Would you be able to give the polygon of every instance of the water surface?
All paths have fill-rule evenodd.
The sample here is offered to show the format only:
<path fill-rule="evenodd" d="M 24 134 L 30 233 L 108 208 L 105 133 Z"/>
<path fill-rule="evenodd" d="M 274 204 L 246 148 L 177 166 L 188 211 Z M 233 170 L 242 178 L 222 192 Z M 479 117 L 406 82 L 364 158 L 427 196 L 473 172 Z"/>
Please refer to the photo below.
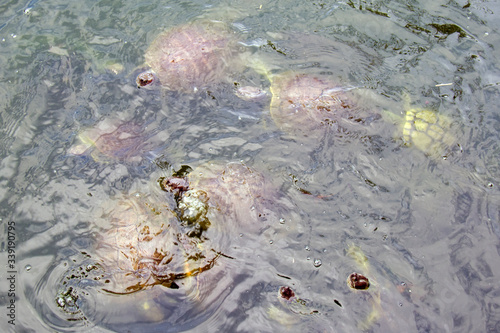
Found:
<path fill-rule="evenodd" d="M 499 38 L 496 2 L 399 1 L 347 2 L 264 1 L 259 3 L 212 1 L 77 1 L 42 0 L 26 2 L 11 1 L 0 6 L 0 157 L 0 210 L 2 242 L 2 326 L 13 332 L 120 332 L 239 331 L 376 332 L 483 332 L 500 330 L 499 291 L 497 287 L 499 251 L 500 106 L 498 56 Z M 118 226 L 169 223 L 173 235 L 179 222 L 174 213 L 175 197 L 161 190 L 157 180 L 184 168 L 206 167 L 209 163 L 242 163 L 261 176 L 259 206 L 233 205 L 208 228 L 208 240 L 195 244 L 200 252 L 213 249 L 220 254 L 212 268 L 190 277 L 174 279 L 175 284 L 152 285 L 132 293 L 109 292 L 109 281 L 121 285 L 101 237 Z M 157 35 L 171 27 L 206 19 L 225 21 L 238 38 L 237 50 L 244 64 L 227 73 L 227 80 L 193 93 L 136 88 L 135 77 L 144 67 L 144 52 Z M 288 130 L 272 116 L 270 90 L 274 78 L 291 71 L 327 78 L 354 103 L 350 109 L 308 132 Z M 406 110 L 432 110 L 449 124 L 442 128 L 452 140 L 431 153 L 405 144 L 403 130 Z M 266 97 L 249 102 L 236 97 L 235 86 L 254 85 L 268 92 Z M 367 291 L 351 290 L 345 280 L 353 271 L 367 276 L 372 283 Z M 288 302 L 277 295 L 281 286 L 291 286 L 298 298 Z M 8 267 L 9 241 L 9 235 L 15 238 L 15 265 Z M 241 204 L 245 193 L 236 185 L 226 196 Z M 173 248 L 166 237 L 157 240 L 170 251 L 190 252 L 188 245 Z M 15 299 L 15 327 L 8 323 L 8 305 Z M 10 294 L 6 279 L 15 274 L 15 297 Z M 15 221 L 15 237 L 8 229 Z"/>

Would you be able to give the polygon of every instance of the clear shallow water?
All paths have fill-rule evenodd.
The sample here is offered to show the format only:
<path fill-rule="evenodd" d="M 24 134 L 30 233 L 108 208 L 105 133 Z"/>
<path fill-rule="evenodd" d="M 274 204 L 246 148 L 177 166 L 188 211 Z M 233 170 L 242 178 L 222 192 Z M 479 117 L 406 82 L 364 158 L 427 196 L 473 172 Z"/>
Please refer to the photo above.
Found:
<path fill-rule="evenodd" d="M 175 2 L 169 3 L 33 1 L 27 4 L 12 2 L 0 7 L 0 46 L 1 170 L 2 265 L 7 264 L 9 221 L 15 222 L 16 331 L 189 331 L 304 331 L 445 332 L 498 331 L 498 299 L 499 191 L 498 28 L 496 3 L 472 2 L 323 2 L 299 3 L 279 1 L 245 4 L 217 2 Z M 103 256 L 101 238 L 118 221 L 132 226 L 140 221 L 155 221 L 150 211 L 122 219 L 113 214 L 124 200 L 144 210 L 146 202 L 174 225 L 165 207 L 174 204 L 172 196 L 160 190 L 157 180 L 186 165 L 195 168 L 209 161 L 224 163 L 241 161 L 264 177 L 266 189 L 261 208 L 265 218 L 251 219 L 252 210 L 244 205 L 229 206 L 232 213 L 218 218 L 222 222 L 209 228 L 211 239 L 203 244 L 225 254 L 211 269 L 191 278 L 178 279 L 179 289 L 159 285 L 127 295 L 108 294 L 105 279 L 119 281 L 108 257 Z M 196 95 L 135 88 L 135 77 L 149 43 L 164 29 L 202 18 L 215 18 L 234 24 L 247 63 L 261 58 L 272 78 L 289 70 L 324 75 L 344 89 L 356 107 L 309 134 L 285 130 L 270 113 L 271 96 L 256 102 L 246 102 L 234 96 L 234 82 L 269 88 L 269 80 L 251 69 L 228 74 L 228 80 Z M 446 159 L 402 145 L 404 112 L 412 107 L 434 110 L 452 124 L 445 129 L 455 139 Z M 81 139 L 96 132 L 122 133 L 130 144 L 111 138 L 101 149 L 83 146 Z M 366 292 L 349 290 L 345 280 L 354 270 L 367 276 L 373 284 Z M 278 300 L 279 287 L 289 285 L 306 305 Z M 7 268 L 2 273 L 1 303 L 6 312 L 10 301 Z M 353 257 L 359 247 L 369 263 L 361 266 Z M 240 221 L 259 221 L 258 229 Z M 66 305 L 56 303 L 62 295 Z"/>

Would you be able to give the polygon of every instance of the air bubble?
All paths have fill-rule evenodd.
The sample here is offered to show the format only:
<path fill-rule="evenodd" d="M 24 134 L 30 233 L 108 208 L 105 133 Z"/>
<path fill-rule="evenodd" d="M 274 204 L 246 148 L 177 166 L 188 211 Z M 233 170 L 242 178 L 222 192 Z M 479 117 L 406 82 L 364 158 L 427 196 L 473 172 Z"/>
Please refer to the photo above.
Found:
<path fill-rule="evenodd" d="M 285 224 L 285 219 L 284 218 L 280 218 L 279 221 L 280 224 Z"/>
<path fill-rule="evenodd" d="M 25 269 L 28 273 L 32 268 L 32 266 L 28 264 L 28 265 L 25 266 Z"/>

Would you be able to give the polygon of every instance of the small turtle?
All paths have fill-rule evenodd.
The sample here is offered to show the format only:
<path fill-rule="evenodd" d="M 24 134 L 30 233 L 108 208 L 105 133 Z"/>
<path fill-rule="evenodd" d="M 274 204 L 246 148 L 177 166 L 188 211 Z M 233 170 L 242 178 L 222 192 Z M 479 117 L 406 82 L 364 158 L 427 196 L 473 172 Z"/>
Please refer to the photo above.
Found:
<path fill-rule="evenodd" d="M 361 273 L 353 273 L 348 276 L 347 281 L 347 285 L 352 292 L 359 297 L 355 305 L 356 313 L 364 313 L 358 322 L 358 327 L 364 331 L 371 330 L 374 326 L 381 327 L 385 327 L 385 331 L 392 331 L 403 328 L 404 331 L 409 331 L 414 324 L 409 321 L 407 316 L 411 311 L 411 307 L 403 308 L 403 304 L 411 302 L 411 289 L 402 288 L 401 278 L 395 273 L 385 267 L 372 267 L 371 262 L 378 264 L 375 260 L 367 258 L 359 246 L 351 245 L 347 248 L 346 253 L 354 262 L 355 268 Z"/>
<path fill-rule="evenodd" d="M 446 156 L 448 151 L 455 142 L 455 138 L 449 133 L 452 123 L 450 119 L 443 115 L 439 115 L 437 112 L 425 109 L 410 109 L 406 111 L 405 122 L 403 126 L 403 138 L 405 146 L 413 146 L 427 154 L 433 156 Z"/>
<path fill-rule="evenodd" d="M 269 297 L 270 306 L 267 309 L 266 313 L 271 325 L 276 325 L 273 331 L 298 331 L 331 332 L 332 330 L 328 322 L 323 320 L 325 314 L 331 313 L 335 310 L 328 305 L 322 304 L 308 299 L 300 298 L 292 288 L 288 285 L 283 285 L 278 287 L 274 286 L 269 286 L 273 289 Z M 276 298 L 276 289 L 278 289 Z"/>
<path fill-rule="evenodd" d="M 192 92 L 223 80 L 232 68 L 235 55 L 237 51 L 235 34 L 224 23 L 219 21 L 200 20 L 172 28 L 160 34 L 150 45 L 145 54 L 145 62 L 151 69 L 138 75 L 136 81 L 138 86 L 142 87 L 150 85 L 157 79 L 165 89 L 179 91 Z"/>
<path fill-rule="evenodd" d="M 300 298 L 296 296 L 295 292 L 293 291 L 291 287 L 287 286 L 280 286 L 278 293 L 278 298 L 292 313 L 304 315 L 317 314 L 319 311 L 312 308 L 309 301 Z"/>
<path fill-rule="evenodd" d="M 435 111 L 429 109 L 411 108 L 408 95 L 403 96 L 405 107 L 404 123 L 398 133 L 399 137 L 402 133 L 402 138 L 404 146 L 415 147 L 423 152 L 427 155 L 434 158 L 446 158 L 453 149 L 453 147 L 457 142 L 456 138 L 452 135 L 454 126 L 451 119 Z M 401 122 L 393 113 L 385 112 L 384 115 L 395 122 Z"/>
<path fill-rule="evenodd" d="M 357 273 L 350 274 L 347 279 L 347 285 L 353 290 L 358 290 L 366 293 L 370 300 L 371 305 L 371 309 L 367 317 L 358 323 L 360 329 L 365 330 L 369 329 L 378 320 L 382 313 L 381 305 L 380 292 L 377 283 L 373 283 L 373 278 L 370 285 L 369 278 L 365 275 L 371 276 L 372 273 L 368 259 L 358 246 L 350 245 L 347 250 L 347 255 L 353 259 L 358 269 L 363 272 L 364 275 Z"/>

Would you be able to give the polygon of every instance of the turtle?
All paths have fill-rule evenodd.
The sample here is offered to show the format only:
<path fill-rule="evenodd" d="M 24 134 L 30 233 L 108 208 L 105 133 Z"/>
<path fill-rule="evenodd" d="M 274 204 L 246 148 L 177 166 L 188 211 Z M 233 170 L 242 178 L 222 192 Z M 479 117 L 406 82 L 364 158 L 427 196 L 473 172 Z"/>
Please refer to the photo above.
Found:
<path fill-rule="evenodd" d="M 271 84 L 270 89 L 272 96 L 270 107 L 271 116 L 278 127 L 287 132 L 297 133 L 298 132 L 307 135 L 318 128 L 325 125 L 330 125 L 335 122 L 341 117 L 348 117 L 351 110 L 356 109 L 356 104 L 345 94 L 351 87 L 342 87 L 335 83 L 329 78 L 325 76 L 297 72 L 291 71 L 276 75 L 271 78 Z"/>
<path fill-rule="evenodd" d="M 405 328 L 406 331 L 410 330 L 412 323 L 408 321 L 406 314 L 411 313 L 411 307 L 407 308 L 403 308 L 403 303 L 412 302 L 412 296 L 417 297 L 419 286 L 413 284 L 411 289 L 403 282 L 401 282 L 401 277 L 386 267 L 372 266 L 370 262 L 380 264 L 374 260 L 367 257 L 359 246 L 352 244 L 347 247 L 345 254 L 353 260 L 355 269 L 359 272 L 352 272 L 347 278 L 347 288 L 359 297 L 352 306 L 356 308 L 356 313 L 363 313 L 358 322 L 358 326 L 360 330 L 365 331 L 371 330 L 374 326 L 381 327 L 385 327 L 385 331 L 392 331 L 396 329 Z M 358 302 L 367 303 L 365 307 Z M 417 291 L 412 293 L 412 290 Z"/>
<path fill-rule="evenodd" d="M 362 68 L 373 71 L 367 60 L 367 55 L 362 52 L 334 39 L 314 34 L 296 33 L 267 33 L 273 39 L 268 41 L 261 48 L 269 48 L 267 54 L 260 54 L 247 59 L 246 65 L 259 74 L 267 81 L 271 98 L 269 109 L 272 118 L 277 127 L 289 134 L 318 137 L 318 132 L 329 127 L 336 127 L 347 121 L 361 123 L 377 119 L 381 116 L 371 111 L 372 104 L 364 105 L 361 96 L 367 89 L 350 84 L 354 73 L 360 72 Z M 249 88 L 243 87 L 250 97 L 255 96 L 266 96 L 257 89 L 253 92 Z M 361 76 L 358 82 L 362 82 Z"/>
<path fill-rule="evenodd" d="M 338 310 L 321 300 L 319 301 L 302 298 L 298 293 L 301 288 L 292 287 L 295 283 L 289 280 L 285 285 L 281 284 L 277 285 L 272 283 L 265 287 L 263 297 L 267 298 L 268 305 L 266 311 L 266 315 L 271 331 L 287 331 L 328 332 L 335 331 L 328 319 L 328 315 Z"/>
<path fill-rule="evenodd" d="M 193 92 L 222 81 L 235 64 L 235 57 L 238 51 L 236 41 L 236 34 L 224 23 L 220 21 L 201 19 L 196 21 L 171 28 L 160 34 L 155 38 L 145 53 L 145 63 L 151 68 L 137 75 L 136 82 L 139 87 L 149 86 L 157 81 L 164 89 L 185 92 Z"/>
<path fill-rule="evenodd" d="M 89 154 L 96 161 L 107 162 L 114 161 L 139 162 L 156 147 L 152 147 L 150 139 L 158 134 L 155 130 L 150 128 L 146 130 L 146 126 L 135 120 L 125 120 L 113 118 L 107 118 L 97 123 L 95 126 L 83 130 L 78 134 L 76 142 L 73 146 L 69 148 L 68 153 L 72 155 L 80 155 Z M 166 131 L 161 131 L 160 135 L 155 138 L 166 142 L 168 135 Z"/>
<path fill-rule="evenodd" d="M 136 193 L 122 194 L 104 202 L 93 218 L 93 228 L 96 235 L 91 251 L 81 252 L 84 256 L 83 261 L 77 266 L 71 265 L 61 278 L 54 300 L 55 304 L 68 320 L 79 320 L 99 325 L 114 327 L 141 322 L 153 323 L 170 320 L 179 325 L 193 319 L 193 314 L 189 315 L 191 308 L 210 307 L 210 297 L 217 297 L 216 292 L 209 288 L 220 276 L 220 270 L 212 269 L 217 265 L 221 256 L 210 241 L 188 236 L 182 232 L 175 214 L 152 194 Z M 201 272 L 209 275 L 200 280 Z"/>
<path fill-rule="evenodd" d="M 177 225 L 178 221 L 174 213 L 163 205 L 152 203 L 137 193 L 125 198 L 113 201 L 103 209 L 103 218 L 109 223 L 100 234 L 95 252 L 108 276 L 108 283 L 103 287 L 104 291 L 115 294 L 130 294 L 159 285 L 175 289 L 179 289 L 179 281 L 195 276 L 213 267 L 220 254 L 206 242 L 188 236 L 180 231 Z"/>
<path fill-rule="evenodd" d="M 432 156 L 438 156 L 445 157 L 450 149 L 456 141 L 449 131 L 452 124 L 451 119 L 434 111 L 427 109 L 419 109 L 413 108 L 407 110 L 405 116 L 405 122 L 403 126 L 403 140 L 405 146 L 413 146 L 422 151 L 426 154 Z"/>
<path fill-rule="evenodd" d="M 297 297 L 293 289 L 289 285 L 279 286 L 277 297 L 281 305 L 290 312 L 294 314 L 305 315 L 317 314 L 319 311 L 313 308 L 310 304 L 312 302 Z M 287 323 L 288 324 L 292 323 L 294 320 L 297 321 L 297 318 L 293 319 L 293 316 L 289 313 L 280 310 L 274 306 L 271 306 L 268 310 L 268 315 L 275 319 L 283 324 Z"/>
<path fill-rule="evenodd" d="M 394 114 L 387 111 L 383 113 L 386 118 L 395 123 L 403 123 L 396 135 L 402 138 L 403 145 L 407 147 L 414 147 L 421 151 L 426 155 L 432 158 L 441 158 L 446 159 L 449 153 L 453 151 L 455 146 L 459 146 L 456 139 L 453 134 L 455 126 L 450 118 L 432 109 L 419 108 L 411 107 L 409 95 L 406 93 L 403 94 L 404 106 L 404 120 L 402 121 Z"/>
<path fill-rule="evenodd" d="M 217 310 L 221 302 L 226 298 L 228 287 L 238 273 L 234 268 L 244 264 L 235 245 L 236 240 L 241 247 L 241 233 L 259 232 L 265 219 L 271 219 L 270 207 L 277 198 L 276 192 L 264 175 L 240 162 L 206 162 L 183 175 L 179 173 L 161 179 L 159 184 L 174 200 L 165 200 L 165 192 L 159 191 L 145 194 L 140 192 L 119 195 L 106 201 L 93 219 L 93 229 L 96 236 L 95 245 L 84 263 L 91 261 L 92 276 L 96 283 L 87 277 L 83 279 L 69 271 L 64 278 L 73 289 L 66 288 L 57 294 L 56 301 L 61 303 L 65 300 L 96 304 L 96 318 L 83 307 L 82 312 L 92 321 L 118 331 L 123 323 L 141 322 L 145 325 L 164 322 L 174 326 L 190 325 L 193 320 L 198 323 Z M 202 225 L 199 232 L 193 232 L 197 225 Z M 232 260 L 231 255 L 236 255 L 240 261 Z M 64 309 L 73 309 L 63 303 Z M 106 315 L 105 319 L 100 318 L 101 313 Z"/>
<path fill-rule="evenodd" d="M 354 91 L 360 88 L 350 85 L 342 85 L 334 81 L 331 76 L 311 71 L 297 70 L 287 70 L 282 72 L 268 64 L 263 59 L 252 59 L 249 66 L 269 81 L 269 93 L 271 97 L 269 108 L 272 119 L 278 128 L 286 133 L 303 136 L 317 136 L 318 132 L 330 127 L 337 127 L 346 122 L 364 124 L 379 119 L 380 115 L 364 108 L 357 101 Z M 249 98 L 267 96 L 257 88 L 243 87 Z"/>

